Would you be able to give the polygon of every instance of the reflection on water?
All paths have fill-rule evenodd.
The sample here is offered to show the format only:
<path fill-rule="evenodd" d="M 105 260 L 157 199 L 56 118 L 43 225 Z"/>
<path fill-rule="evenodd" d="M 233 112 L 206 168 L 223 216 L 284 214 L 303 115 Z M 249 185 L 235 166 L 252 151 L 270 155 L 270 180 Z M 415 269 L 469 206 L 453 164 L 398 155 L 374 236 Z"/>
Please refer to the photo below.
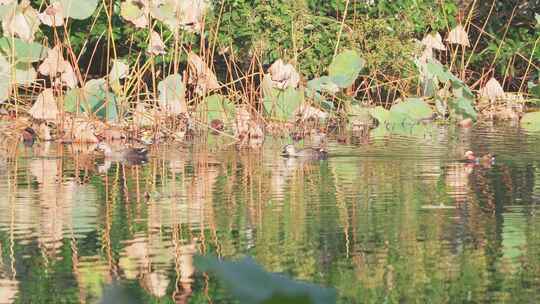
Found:
<path fill-rule="evenodd" d="M 279 157 L 281 142 L 270 140 L 259 150 L 237 150 L 230 146 L 199 144 L 163 147 L 152 152 L 151 161 L 143 166 L 135 167 L 112 164 L 106 171 L 102 160 L 92 154 L 93 147 L 40 143 L 31 148 L 4 141 L 0 143 L 0 303 L 96 303 L 101 299 L 107 286 L 115 282 L 124 286 L 132 298 L 145 303 L 157 298 L 170 303 L 229 303 L 232 298 L 214 277 L 196 272 L 193 263 L 194 253 L 213 254 L 230 260 L 249 255 L 269 271 L 284 273 L 296 279 L 336 287 L 341 303 L 454 302 L 540 302 L 540 222 L 537 215 L 540 198 L 540 163 L 537 139 L 516 130 L 483 128 L 464 132 L 440 128 L 416 138 L 398 136 L 358 141 L 358 145 L 344 146 L 330 142 L 331 157 L 326 161 L 310 162 Z M 476 166 L 458 161 L 466 150 L 496 153 L 497 160 L 494 166 Z"/>

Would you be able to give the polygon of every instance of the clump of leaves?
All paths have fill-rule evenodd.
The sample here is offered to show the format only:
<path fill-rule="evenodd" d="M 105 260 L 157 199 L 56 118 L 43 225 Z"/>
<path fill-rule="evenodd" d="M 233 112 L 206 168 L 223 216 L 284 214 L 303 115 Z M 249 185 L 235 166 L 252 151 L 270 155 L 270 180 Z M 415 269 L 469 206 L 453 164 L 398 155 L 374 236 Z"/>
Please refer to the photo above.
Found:
<path fill-rule="evenodd" d="M 467 85 L 461 80 L 454 75 L 438 61 L 433 59 L 427 59 L 426 63 L 419 63 L 419 67 L 421 72 L 422 81 L 426 88 L 424 91 L 426 96 L 434 98 L 437 110 L 443 118 L 449 114 L 456 119 L 460 120 L 466 118 L 477 119 L 477 113 L 474 108 L 475 96 Z"/>
<path fill-rule="evenodd" d="M 359 42 L 359 50 L 366 62 L 366 68 L 370 71 L 377 71 L 378 74 L 389 76 L 395 76 L 406 77 L 411 75 L 415 70 L 413 59 L 418 47 L 412 38 L 414 38 L 414 28 L 413 24 L 407 21 L 397 24 L 386 18 L 369 18 L 359 18 L 353 25 L 353 39 Z"/>

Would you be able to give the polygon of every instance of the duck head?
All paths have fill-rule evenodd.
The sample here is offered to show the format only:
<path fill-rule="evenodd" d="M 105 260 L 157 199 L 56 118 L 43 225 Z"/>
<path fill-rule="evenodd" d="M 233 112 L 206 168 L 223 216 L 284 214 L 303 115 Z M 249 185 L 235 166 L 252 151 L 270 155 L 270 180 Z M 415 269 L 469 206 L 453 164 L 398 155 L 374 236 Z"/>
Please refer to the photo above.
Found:
<path fill-rule="evenodd" d="M 108 154 L 112 153 L 112 149 L 104 142 L 99 142 L 96 148 L 97 150 L 102 151 L 106 154 Z"/>
<path fill-rule="evenodd" d="M 470 151 L 466 151 L 464 155 L 465 159 L 469 161 L 475 161 L 477 158 L 474 153 L 475 152 L 473 152 L 469 150 Z"/>
<path fill-rule="evenodd" d="M 491 165 L 495 164 L 495 155 L 488 153 L 481 158 L 481 162 L 485 163 L 483 164 L 487 164 Z"/>

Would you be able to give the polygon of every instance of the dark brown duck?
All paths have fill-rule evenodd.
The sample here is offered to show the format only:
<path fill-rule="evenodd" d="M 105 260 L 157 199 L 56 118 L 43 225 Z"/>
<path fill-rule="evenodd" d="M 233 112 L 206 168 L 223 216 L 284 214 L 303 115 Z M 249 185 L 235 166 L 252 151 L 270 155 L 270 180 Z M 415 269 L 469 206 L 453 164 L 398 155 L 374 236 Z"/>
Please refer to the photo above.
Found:
<path fill-rule="evenodd" d="M 328 158 L 328 154 L 326 150 L 322 147 L 312 148 L 297 149 L 292 145 L 288 145 L 284 146 L 282 152 L 282 156 L 287 157 L 293 157 L 311 159 L 318 160 L 322 160 Z"/>

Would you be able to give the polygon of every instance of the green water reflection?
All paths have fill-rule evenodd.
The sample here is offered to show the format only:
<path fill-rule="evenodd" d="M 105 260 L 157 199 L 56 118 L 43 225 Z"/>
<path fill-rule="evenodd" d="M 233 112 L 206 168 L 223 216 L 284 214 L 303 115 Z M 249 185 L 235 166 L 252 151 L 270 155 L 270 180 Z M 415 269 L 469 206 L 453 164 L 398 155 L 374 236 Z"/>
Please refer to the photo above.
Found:
<path fill-rule="evenodd" d="M 229 145 L 188 144 L 164 147 L 153 151 L 151 161 L 144 166 L 134 167 L 112 164 L 108 169 L 90 153 L 92 147 L 40 143 L 31 148 L 7 142 L 0 144 L 0 303 L 98 303 L 110 283 L 118 282 L 135 302 L 148 303 L 227 303 L 234 302 L 222 283 L 212 276 L 196 272 L 193 265 L 193 254 L 211 254 L 234 260 L 249 254 L 268 271 L 283 273 L 295 279 L 336 288 L 340 303 L 540 303 L 540 221 L 538 216 L 540 197 L 540 164 L 538 139 L 517 130 L 480 128 L 465 132 L 440 128 L 416 138 L 397 136 L 366 140 L 352 140 L 350 145 L 339 145 L 330 140 L 330 159 L 320 162 L 306 162 L 282 159 L 278 154 L 282 141 L 269 139 L 261 150 L 237 150 Z M 467 149 L 497 154 L 495 166 L 471 166 L 458 161 Z"/>

